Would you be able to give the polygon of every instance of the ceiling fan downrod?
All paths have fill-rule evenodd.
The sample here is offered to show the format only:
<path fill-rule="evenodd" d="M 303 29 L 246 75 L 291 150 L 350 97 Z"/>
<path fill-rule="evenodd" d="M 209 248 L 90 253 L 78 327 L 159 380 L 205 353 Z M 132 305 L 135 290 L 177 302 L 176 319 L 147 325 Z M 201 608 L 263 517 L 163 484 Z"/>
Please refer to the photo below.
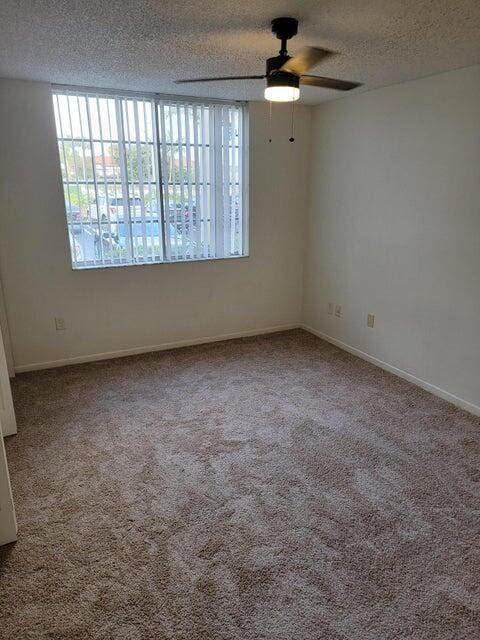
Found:
<path fill-rule="evenodd" d="M 298 20 L 290 17 L 279 17 L 281 18 L 276 18 L 271 21 L 271 28 L 272 32 L 277 38 L 281 40 L 281 48 L 279 52 L 279 56 L 288 57 L 287 45 L 287 41 L 298 34 Z"/>

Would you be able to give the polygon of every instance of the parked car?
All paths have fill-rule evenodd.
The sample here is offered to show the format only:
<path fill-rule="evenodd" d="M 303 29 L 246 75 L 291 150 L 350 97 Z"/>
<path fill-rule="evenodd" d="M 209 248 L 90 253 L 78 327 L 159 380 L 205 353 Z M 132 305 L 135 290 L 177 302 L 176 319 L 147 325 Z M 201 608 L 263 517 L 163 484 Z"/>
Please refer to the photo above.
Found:
<path fill-rule="evenodd" d="M 192 210 L 190 211 L 189 203 L 185 203 L 183 207 L 183 216 L 182 213 L 182 203 L 177 203 L 175 204 L 170 204 L 168 218 L 171 223 L 175 224 L 178 230 L 182 233 L 184 226 L 187 234 L 190 230 L 192 224 L 193 228 L 196 225 L 197 215 L 196 205 L 192 205 Z"/>
<path fill-rule="evenodd" d="M 148 219 L 144 221 L 140 220 L 131 223 L 131 234 L 133 238 L 142 239 L 145 228 L 146 242 L 146 246 L 151 247 L 160 244 L 160 223 L 158 219 Z M 170 246 L 173 247 L 183 248 L 185 245 L 185 253 L 191 254 L 195 246 L 195 242 L 187 236 L 184 237 L 171 221 L 168 225 Z M 118 243 L 119 247 L 126 247 L 128 235 L 127 234 L 127 228 L 124 222 L 120 222 L 117 227 Z M 143 240 L 139 241 L 143 244 Z"/>
<path fill-rule="evenodd" d="M 173 203 L 169 202 L 168 211 L 168 218 L 170 222 L 182 226 L 184 217 L 186 225 L 190 222 L 190 208 L 188 203 L 185 203 L 183 208 L 184 216 L 182 216 L 182 203 Z M 146 208 L 147 213 L 159 217 L 160 211 L 157 201 L 152 201 Z M 192 220 L 195 224 L 196 214 L 196 205 L 192 205 Z"/>
<path fill-rule="evenodd" d="M 125 202 L 124 197 L 110 197 L 108 200 L 104 197 L 100 197 L 97 203 L 91 205 L 90 209 L 92 218 L 100 217 L 102 219 L 109 219 L 113 223 L 119 220 L 123 220 L 126 212 L 124 212 Z M 139 197 L 129 197 L 128 201 L 129 207 L 129 211 L 128 212 L 131 217 L 141 217 L 142 213 L 142 199 Z"/>
<path fill-rule="evenodd" d="M 79 234 L 82 232 L 81 211 L 79 206 L 66 201 L 65 203 L 65 207 L 67 218 L 68 223 L 70 231 L 74 234 Z"/>

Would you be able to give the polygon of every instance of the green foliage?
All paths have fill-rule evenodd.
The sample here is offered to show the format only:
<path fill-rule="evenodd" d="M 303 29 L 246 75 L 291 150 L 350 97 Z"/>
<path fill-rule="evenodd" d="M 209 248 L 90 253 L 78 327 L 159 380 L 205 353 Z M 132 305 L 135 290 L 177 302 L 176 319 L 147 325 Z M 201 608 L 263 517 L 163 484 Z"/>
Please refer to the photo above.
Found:
<path fill-rule="evenodd" d="M 138 154 L 136 146 L 132 145 L 133 146 L 126 146 L 126 168 L 129 180 L 140 180 L 140 167 L 142 171 L 144 180 L 150 180 L 154 174 L 152 159 L 152 152 L 150 146 L 141 145 L 140 150 L 140 154 Z M 118 168 L 120 166 L 119 151 L 118 145 L 114 145 L 111 150 L 111 154 L 115 164 Z"/>
<path fill-rule="evenodd" d="M 89 204 L 88 198 L 85 191 L 80 188 L 79 186 L 70 184 L 68 188 L 65 186 L 64 190 L 65 192 L 65 202 L 70 203 L 79 207 L 85 206 Z"/>
<path fill-rule="evenodd" d="M 63 177 L 73 182 L 75 182 L 77 178 L 84 180 L 89 180 L 93 179 L 93 171 L 91 155 L 86 150 L 82 151 L 82 146 L 71 142 L 65 142 L 63 149 L 60 144 L 60 155 Z"/>

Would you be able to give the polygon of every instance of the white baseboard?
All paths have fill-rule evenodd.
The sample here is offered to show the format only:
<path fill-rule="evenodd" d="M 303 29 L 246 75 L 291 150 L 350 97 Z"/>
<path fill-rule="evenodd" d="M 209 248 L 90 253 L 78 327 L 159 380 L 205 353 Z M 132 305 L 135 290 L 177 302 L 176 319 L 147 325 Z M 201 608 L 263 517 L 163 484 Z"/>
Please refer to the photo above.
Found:
<path fill-rule="evenodd" d="M 480 416 L 480 407 L 424 380 L 366 353 L 339 340 L 321 332 L 305 324 L 300 324 L 301 328 L 314 335 L 350 353 L 408 381 L 437 396 L 470 413 L 476 416 Z"/>
<path fill-rule="evenodd" d="M 110 359 L 166 350 L 233 339 L 273 333 L 299 328 L 302 326 L 298 323 L 292 323 L 290 324 L 280 325 L 237 332 L 196 338 L 140 347 L 136 347 L 114 351 L 104 352 L 48 361 L 15 366 L 15 372 L 20 373 L 65 366 Z"/>
<path fill-rule="evenodd" d="M 43 362 L 15 366 L 15 372 L 19 373 L 110 359 L 178 348 L 227 340 L 279 332 L 300 328 L 340 348 L 414 384 L 435 395 L 476 416 L 480 416 L 480 407 L 424 380 L 364 352 L 333 337 L 323 333 L 303 323 L 290 323 L 292 324 L 279 325 L 257 329 L 177 341 L 165 343 L 86 355 Z"/>

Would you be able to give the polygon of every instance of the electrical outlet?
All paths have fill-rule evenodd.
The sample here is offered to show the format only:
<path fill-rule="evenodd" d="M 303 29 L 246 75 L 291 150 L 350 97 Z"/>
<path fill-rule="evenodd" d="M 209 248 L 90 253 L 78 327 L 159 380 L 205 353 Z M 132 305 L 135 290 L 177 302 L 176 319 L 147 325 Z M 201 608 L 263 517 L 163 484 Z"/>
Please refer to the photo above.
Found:
<path fill-rule="evenodd" d="M 367 327 L 372 328 L 374 327 L 375 316 L 372 314 L 368 314 L 367 317 Z"/>
<path fill-rule="evenodd" d="M 66 330 L 66 326 L 65 319 L 63 318 L 56 317 L 55 320 L 55 326 L 57 331 L 64 330 Z"/>
<path fill-rule="evenodd" d="M 333 303 L 329 302 L 328 304 L 327 311 L 328 315 L 333 315 L 334 307 Z"/>
<path fill-rule="evenodd" d="M 335 305 L 335 315 L 338 319 L 339 318 L 342 316 L 342 305 L 337 305 L 339 304 Z"/>

